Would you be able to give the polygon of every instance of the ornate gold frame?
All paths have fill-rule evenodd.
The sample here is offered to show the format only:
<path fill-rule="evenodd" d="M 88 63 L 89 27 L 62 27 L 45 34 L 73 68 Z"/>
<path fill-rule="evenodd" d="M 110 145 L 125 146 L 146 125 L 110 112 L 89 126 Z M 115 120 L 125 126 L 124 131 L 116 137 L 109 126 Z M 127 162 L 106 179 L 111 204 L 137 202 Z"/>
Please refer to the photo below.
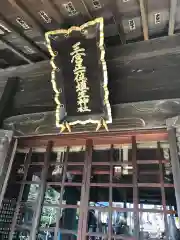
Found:
<path fill-rule="evenodd" d="M 100 32 L 99 47 L 101 55 L 100 59 L 102 64 L 104 79 L 103 87 L 104 91 L 104 102 L 107 109 L 108 119 L 109 120 L 103 120 L 103 125 L 107 123 L 112 123 L 111 109 L 109 101 L 108 80 L 107 67 L 105 59 L 104 38 L 104 22 L 103 18 L 96 18 L 95 20 L 91 21 L 88 22 L 78 27 L 77 26 L 73 26 L 70 28 L 66 30 L 67 29 L 61 29 L 50 31 L 45 33 L 45 37 L 47 44 L 48 49 L 51 55 L 51 59 L 50 61 L 52 68 L 51 77 L 51 81 L 54 93 L 55 93 L 54 100 L 56 104 L 56 109 L 55 113 L 56 121 L 56 127 L 60 128 L 64 128 L 65 124 L 64 123 L 60 123 L 60 109 L 62 105 L 59 100 L 59 96 L 62 91 L 62 89 L 58 90 L 57 88 L 56 79 L 56 72 L 58 69 L 54 61 L 54 60 L 57 55 L 57 53 L 53 51 L 51 45 L 51 41 L 49 37 L 51 35 L 63 34 L 66 35 L 72 32 L 73 31 L 81 31 L 85 29 L 86 27 L 94 25 L 97 23 L 101 24 L 100 25 Z M 72 121 L 74 122 L 70 122 L 65 126 L 72 125 L 80 124 L 84 125 L 89 123 L 101 125 L 102 119 L 98 120 L 94 120 L 90 118 L 84 121 L 80 120 Z"/>

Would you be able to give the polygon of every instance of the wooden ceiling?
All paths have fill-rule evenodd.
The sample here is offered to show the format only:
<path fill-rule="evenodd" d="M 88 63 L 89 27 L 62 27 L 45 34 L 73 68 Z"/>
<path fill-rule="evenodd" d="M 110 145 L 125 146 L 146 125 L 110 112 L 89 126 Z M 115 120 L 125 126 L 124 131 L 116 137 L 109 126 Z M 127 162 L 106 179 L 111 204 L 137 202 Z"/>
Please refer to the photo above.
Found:
<path fill-rule="evenodd" d="M 0 17 L 0 68 L 3 68 L 41 61 L 50 58 L 45 44 L 44 33 L 49 30 L 63 27 L 67 28 L 72 25 L 80 25 L 89 20 L 99 16 L 103 16 L 105 20 L 105 42 L 107 47 L 114 45 L 126 44 L 130 42 L 142 41 L 161 36 L 172 35 L 180 30 L 180 0 L 37 0 L 1 0 Z"/>

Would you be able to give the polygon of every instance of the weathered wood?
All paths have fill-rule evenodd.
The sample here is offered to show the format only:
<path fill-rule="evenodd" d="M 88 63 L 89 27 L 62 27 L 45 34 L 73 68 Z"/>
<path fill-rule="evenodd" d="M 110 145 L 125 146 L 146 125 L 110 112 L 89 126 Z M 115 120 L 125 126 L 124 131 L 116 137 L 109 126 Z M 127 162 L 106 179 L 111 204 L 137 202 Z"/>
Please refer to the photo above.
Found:
<path fill-rule="evenodd" d="M 17 55 L 17 57 L 18 57 L 23 60 L 25 64 L 28 63 L 32 63 L 32 60 L 21 51 L 15 48 L 12 44 L 8 42 L 4 39 L 2 37 L 0 38 L 3 43 L 6 47 L 7 48 L 13 52 L 13 53 Z"/>
<path fill-rule="evenodd" d="M 172 57 L 171 55 L 166 55 L 166 57 L 156 57 L 144 60 L 134 60 L 128 63 L 108 62 L 109 81 L 110 99 L 111 104 L 113 105 L 125 103 L 142 101 L 166 99 L 179 98 L 180 96 L 179 69 L 180 56 L 176 55 Z M 30 71 L 19 72 L 17 75 L 21 78 L 20 86 L 14 100 L 14 110 L 12 115 L 34 112 L 49 111 L 54 110 L 53 93 L 51 84 L 50 67 L 48 62 L 38 68 L 37 64 L 34 71 L 32 67 Z"/>
<path fill-rule="evenodd" d="M 148 24 L 147 15 L 145 7 L 145 3 L 144 0 L 139 0 L 141 15 L 142 20 L 143 32 L 144 36 L 144 40 L 148 40 L 149 39 L 148 28 Z"/>
<path fill-rule="evenodd" d="M 122 46 L 118 46 L 107 49 L 107 58 L 113 60 L 119 61 L 122 62 L 128 62 L 133 60 L 137 60 L 150 58 L 158 56 L 164 56 L 168 54 L 178 54 L 180 50 L 180 35 L 173 35 L 175 36 L 164 37 L 148 40 L 150 41 L 145 41 L 127 44 Z"/>
<path fill-rule="evenodd" d="M 129 105 L 121 105 L 125 103 L 128 104 L 132 102 L 152 101 L 156 100 L 155 108 L 157 111 L 159 104 L 163 103 L 164 108 L 164 100 L 171 99 L 176 99 L 180 98 L 179 67 L 180 59 L 179 52 L 180 36 L 174 36 L 133 44 L 129 44 L 116 48 L 115 46 L 107 51 L 107 59 L 109 78 L 110 101 L 113 108 L 120 105 L 121 113 L 113 115 L 114 118 L 129 118 L 131 109 L 125 115 L 126 109 L 129 109 Z M 6 70 L 0 71 L 0 78 L 5 81 L 8 77 L 17 76 L 21 79 L 18 88 L 18 90 L 14 98 L 14 106 L 12 112 L 9 112 L 9 116 L 42 112 L 54 111 L 55 107 L 53 100 L 53 93 L 51 83 L 51 67 L 48 60 L 40 63 L 23 66 Z M 175 116 L 179 105 L 173 106 L 173 112 L 168 112 L 167 117 Z M 142 104 L 140 108 L 144 109 L 148 109 L 147 102 Z M 160 117 L 162 121 L 164 121 L 166 113 Z M 139 111 L 144 118 L 144 111 Z M 154 113 L 154 108 L 149 111 Z M 162 126 L 164 122 L 158 122 Z M 132 118 L 136 117 L 136 113 Z M 149 116 L 144 120 L 148 120 Z"/>
<path fill-rule="evenodd" d="M 12 103 L 13 97 L 15 93 L 17 88 L 18 80 L 17 78 L 10 78 L 6 80 L 8 81 L 3 81 L 1 86 L 0 87 L 0 125 L 2 125 L 2 123 L 5 117 L 8 116 L 9 112 L 12 107 Z"/>
<path fill-rule="evenodd" d="M 175 25 L 175 21 L 177 6 L 177 0 L 171 0 L 170 3 L 170 11 L 169 26 L 168 33 L 169 35 L 173 35 L 174 33 Z"/>
<path fill-rule="evenodd" d="M 48 55 L 37 45 L 33 42 L 25 35 L 20 31 L 19 31 L 17 27 L 13 25 L 13 23 L 7 20 L 5 16 L 0 12 L 0 17 L 1 23 L 5 25 L 8 29 L 11 32 L 6 35 L 8 36 L 4 36 L 5 39 L 13 45 L 16 46 L 17 44 L 17 38 L 20 40 L 18 41 L 22 49 L 24 47 L 22 46 L 27 46 L 31 48 L 35 51 L 35 54 L 32 54 L 34 55 L 42 60 L 43 59 L 48 59 Z M 16 41 L 16 45 L 15 43 Z M 30 56 L 32 57 L 32 55 Z"/>
<path fill-rule="evenodd" d="M 140 0 L 140 9 L 137 1 L 127 1 L 129 2 L 112 0 L 100 1 L 92 4 L 86 0 L 82 1 L 73 0 L 73 4 L 75 13 L 70 13 L 71 9 L 66 8 L 64 4 L 57 0 L 52 1 L 48 0 L 39 1 L 33 0 L 20 0 L 1 0 L 0 18 L 1 20 L 0 27 L 2 31 L 1 36 L 8 41 L 6 42 L 11 44 L 11 46 L 27 54 L 31 61 L 39 61 L 47 58 L 46 48 L 44 44 L 44 32 L 62 27 L 67 28 L 71 25 L 80 25 L 89 20 L 98 17 L 103 17 L 105 21 L 104 28 L 105 41 L 108 47 L 115 45 L 119 45 L 121 39 L 121 43 L 138 41 L 143 40 L 143 33 L 146 40 L 148 39 L 147 25 L 149 25 L 149 36 L 151 37 L 166 36 L 168 31 L 168 21 L 169 23 L 169 32 L 174 32 L 174 27 L 179 31 L 179 5 L 176 5 L 177 0 L 173 0 L 170 7 L 169 0 L 159 1 L 146 1 Z M 159 21 L 156 25 L 155 18 L 155 14 L 159 13 Z M 148 12 L 146 17 L 144 9 L 147 5 Z M 23 62 L 19 62 L 17 58 L 18 65 L 25 63 Z M 141 17 L 142 15 L 143 31 L 142 30 Z M 133 27 L 131 26 L 130 21 L 134 22 Z M 0 63 L 0 67 L 4 68 L 4 65 Z M 23 21 L 25 21 L 25 26 L 23 26 Z M 175 9 L 177 17 L 175 17 Z"/>
<path fill-rule="evenodd" d="M 127 129 L 141 129 L 162 128 L 166 128 L 166 119 L 177 115 L 180 110 L 180 99 L 175 99 L 173 100 L 168 100 L 152 101 L 133 103 L 129 103 L 112 106 L 112 113 L 113 123 L 109 125 L 109 130 L 112 131 Z M 59 133 L 59 129 L 55 125 L 55 114 L 54 110 L 49 112 L 45 112 L 28 114 L 11 117 L 4 121 L 4 128 L 7 129 L 14 130 L 16 135 L 33 135 L 44 134 L 53 133 L 51 134 Z M 82 132 L 87 131 L 94 132 L 96 127 L 96 126 L 90 124 L 83 127 L 82 125 L 78 125 L 72 128 L 72 132 Z M 62 120 L 64 116 L 63 108 L 60 115 Z"/>

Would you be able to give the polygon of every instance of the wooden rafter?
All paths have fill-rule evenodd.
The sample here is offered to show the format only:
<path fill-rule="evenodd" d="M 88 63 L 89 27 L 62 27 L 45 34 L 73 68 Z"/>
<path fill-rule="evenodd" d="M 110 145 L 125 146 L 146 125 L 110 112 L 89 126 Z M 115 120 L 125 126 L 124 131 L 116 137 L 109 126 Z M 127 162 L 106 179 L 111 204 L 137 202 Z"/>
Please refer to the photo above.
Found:
<path fill-rule="evenodd" d="M 44 4 L 45 8 L 48 9 L 49 12 L 55 16 L 55 18 L 58 22 L 59 23 L 61 24 L 63 21 L 63 16 L 58 9 L 54 4 L 54 2 L 50 0 L 41 0 L 42 4 Z"/>
<path fill-rule="evenodd" d="M 177 0 L 171 0 L 170 3 L 170 11 L 169 26 L 168 35 L 172 35 L 174 34 L 175 22 L 175 17 L 177 4 Z"/>
<path fill-rule="evenodd" d="M 33 17 L 32 15 L 28 10 L 20 1 L 14 0 L 8 0 L 10 4 L 14 7 L 20 12 L 24 15 L 25 15 L 27 19 L 33 23 L 33 24 L 41 34 L 43 36 L 44 36 L 45 30 L 43 26 L 34 18 Z"/>
<path fill-rule="evenodd" d="M 85 0 L 80 0 L 86 11 L 86 13 L 89 19 L 92 19 L 93 17 L 90 12 L 85 2 L 83 1 Z"/>
<path fill-rule="evenodd" d="M 5 23 L 9 30 L 11 30 L 11 31 L 16 33 L 16 34 L 19 38 L 23 38 L 24 42 L 25 41 L 36 50 L 43 59 L 48 59 L 48 55 L 38 46 L 31 40 L 28 37 L 18 30 L 18 28 L 17 28 L 10 22 L 0 13 L 0 20 L 1 20 Z"/>
<path fill-rule="evenodd" d="M 32 63 L 32 60 L 21 51 L 16 49 L 15 47 L 4 39 L 2 38 L 4 37 L 0 37 L 1 43 L 2 41 L 6 48 L 7 48 L 17 55 L 17 56 L 28 63 Z"/>
<path fill-rule="evenodd" d="M 146 11 L 145 7 L 144 0 L 139 0 L 140 8 L 142 23 L 143 30 L 144 40 L 148 40 L 149 38 L 148 27 L 148 23 Z"/>
<path fill-rule="evenodd" d="M 122 24 L 122 20 L 120 24 L 119 22 L 118 24 L 117 19 L 120 19 L 120 16 L 118 16 L 119 14 L 117 10 L 118 8 L 117 4 L 117 0 L 112 0 L 111 3 L 111 8 L 113 16 L 113 18 L 114 22 L 117 27 L 119 36 L 122 44 L 125 44 L 126 42 L 126 40 L 124 30 Z"/>

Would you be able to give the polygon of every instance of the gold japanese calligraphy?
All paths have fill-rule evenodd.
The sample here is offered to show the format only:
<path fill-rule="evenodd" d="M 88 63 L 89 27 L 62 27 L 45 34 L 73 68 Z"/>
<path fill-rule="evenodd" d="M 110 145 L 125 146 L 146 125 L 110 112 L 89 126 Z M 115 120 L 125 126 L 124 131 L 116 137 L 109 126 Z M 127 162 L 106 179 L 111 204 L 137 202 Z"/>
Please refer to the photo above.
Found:
<path fill-rule="evenodd" d="M 105 59 L 104 38 L 104 22 L 103 18 L 98 18 L 91 21 L 87 22 L 80 26 L 73 26 L 68 29 L 59 29 L 47 32 L 45 35 L 46 40 L 48 49 L 51 55 L 51 61 L 50 61 L 52 68 L 51 80 L 52 86 L 54 93 L 54 101 L 56 105 L 55 116 L 56 122 L 56 126 L 61 129 L 61 133 L 66 129 L 71 132 L 71 126 L 78 124 L 86 125 L 90 123 L 93 124 L 97 124 L 97 129 L 98 131 L 102 125 L 107 129 L 108 129 L 106 124 L 112 122 L 111 108 L 109 102 L 108 79 L 107 68 Z M 93 108 L 91 110 L 89 105 L 90 101 L 90 90 L 88 85 L 90 81 L 87 77 L 86 73 L 86 67 L 83 63 L 84 59 L 86 57 L 86 50 L 82 47 L 81 42 L 78 42 L 72 46 L 71 55 L 71 62 L 74 66 L 73 70 L 74 76 L 75 87 L 78 98 L 77 97 L 77 102 L 78 108 L 76 111 L 83 113 L 87 113 L 87 117 L 82 119 L 81 117 L 75 119 L 70 121 L 64 120 L 62 123 L 62 118 L 60 109 L 64 106 L 61 97 L 63 94 L 63 87 L 58 86 L 58 72 L 57 70 L 61 67 L 56 66 L 57 62 L 56 60 L 61 56 L 59 51 L 57 55 L 57 50 L 53 46 L 53 36 L 59 36 L 63 37 L 67 41 L 71 38 L 73 38 L 72 33 L 79 33 L 80 35 L 86 31 L 90 27 L 94 27 L 98 30 L 97 33 L 97 43 L 96 47 L 100 53 L 99 60 L 99 64 L 102 68 L 103 78 L 102 91 L 103 103 L 106 116 L 96 119 L 92 117 Z M 92 100 L 93 102 L 93 96 L 91 96 Z M 88 114 L 90 112 L 92 114 Z"/>
<path fill-rule="evenodd" d="M 82 43 L 78 42 L 72 46 L 73 50 L 70 54 L 72 58 L 71 59 L 71 63 L 74 63 L 74 71 L 73 69 L 74 75 L 74 80 L 76 84 L 77 101 L 77 105 L 78 105 L 77 111 L 82 113 L 85 112 L 91 112 L 88 105 L 89 103 L 90 98 L 88 94 L 89 88 L 87 84 L 88 83 L 86 75 L 86 68 L 83 64 L 83 57 L 85 57 L 86 56 L 85 49 L 80 46 L 81 44 Z"/>

